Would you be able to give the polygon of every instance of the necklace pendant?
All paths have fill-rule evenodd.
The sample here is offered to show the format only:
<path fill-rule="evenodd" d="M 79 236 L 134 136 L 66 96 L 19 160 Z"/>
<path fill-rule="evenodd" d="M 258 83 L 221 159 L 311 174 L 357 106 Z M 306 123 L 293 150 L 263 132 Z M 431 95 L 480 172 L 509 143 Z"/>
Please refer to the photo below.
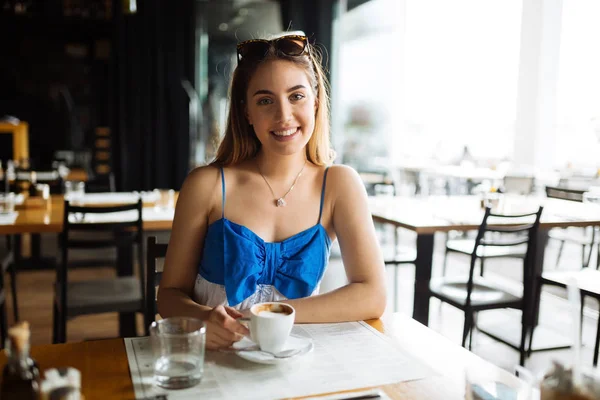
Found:
<path fill-rule="evenodd" d="M 277 198 L 276 205 L 278 207 L 282 207 L 286 206 L 287 203 L 286 202 L 283 198 L 279 198 L 278 200 Z"/>

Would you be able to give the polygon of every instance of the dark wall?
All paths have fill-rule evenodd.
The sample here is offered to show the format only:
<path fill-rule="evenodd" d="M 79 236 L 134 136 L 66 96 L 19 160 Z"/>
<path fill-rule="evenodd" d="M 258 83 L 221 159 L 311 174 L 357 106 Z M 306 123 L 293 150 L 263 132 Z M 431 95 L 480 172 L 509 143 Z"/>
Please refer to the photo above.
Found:
<path fill-rule="evenodd" d="M 114 130 L 117 134 L 115 150 L 115 169 L 121 178 L 119 187 L 126 190 L 162 187 L 179 188 L 188 172 L 189 144 L 189 120 L 188 97 L 181 83 L 184 78 L 194 84 L 195 39 L 194 35 L 195 17 L 194 12 L 195 2 L 191 0 L 168 1 L 156 0 L 138 2 L 140 8 L 136 15 L 124 15 L 118 11 L 116 18 L 117 34 L 116 77 L 115 88 L 116 96 Z"/>
<path fill-rule="evenodd" d="M 311 43 L 316 44 L 321 50 L 323 54 L 323 65 L 329 70 L 329 53 L 332 47 L 332 25 L 335 0 L 279 0 L 281 5 L 282 18 L 283 26 L 289 30 L 302 30 L 311 39 Z"/>
<path fill-rule="evenodd" d="M 156 187 L 179 187 L 187 173 L 189 146 L 188 98 L 180 83 L 184 78 L 194 84 L 194 0 L 165 1 L 161 0 L 139 0 L 136 14 L 123 15 L 121 0 L 80 0 L 74 2 L 49 0 L 35 3 L 26 10 L 0 9 L 0 41 L 3 57 L 0 63 L 0 116 L 10 114 L 28 122 L 30 126 L 30 154 L 34 168 L 50 166 L 55 150 L 93 150 L 96 127 L 111 128 L 112 165 L 119 189 L 150 189 Z M 76 5 L 67 9 L 67 4 Z"/>
<path fill-rule="evenodd" d="M 49 0 L 43 7 L 38 6 L 17 14 L 12 10 L 3 8 L 0 14 L 0 44 L 4 58 L 0 63 L 0 115 L 12 115 L 29 123 L 30 153 L 33 165 L 42 168 L 50 165 L 54 151 L 61 149 L 81 149 L 87 145 L 95 126 L 108 123 L 108 117 L 106 104 L 109 79 L 106 72 L 108 60 L 96 51 L 98 44 L 110 43 L 111 31 L 111 21 L 96 14 L 67 17 L 63 15 L 62 4 Z"/>

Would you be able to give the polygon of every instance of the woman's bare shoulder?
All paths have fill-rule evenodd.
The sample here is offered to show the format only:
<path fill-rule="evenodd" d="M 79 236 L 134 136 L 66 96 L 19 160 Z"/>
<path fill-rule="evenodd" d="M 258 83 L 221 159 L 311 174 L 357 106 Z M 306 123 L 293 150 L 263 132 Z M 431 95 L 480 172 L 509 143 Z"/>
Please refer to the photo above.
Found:
<path fill-rule="evenodd" d="M 199 200 L 209 200 L 214 194 L 215 190 L 220 183 L 220 168 L 210 165 L 195 168 L 189 173 L 184 182 L 181 191 L 180 198 L 194 198 L 196 203 Z"/>
<path fill-rule="evenodd" d="M 356 170 L 349 166 L 340 164 L 336 164 L 329 167 L 327 179 L 327 187 L 339 194 L 351 192 L 363 187 L 361 179 Z"/>

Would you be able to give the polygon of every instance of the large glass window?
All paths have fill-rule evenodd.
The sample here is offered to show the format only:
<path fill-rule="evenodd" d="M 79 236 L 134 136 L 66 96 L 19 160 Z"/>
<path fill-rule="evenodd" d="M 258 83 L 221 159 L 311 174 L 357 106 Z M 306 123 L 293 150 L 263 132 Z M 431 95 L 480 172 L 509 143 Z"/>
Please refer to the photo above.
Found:
<path fill-rule="evenodd" d="M 410 155 L 428 156 L 448 161 L 460 155 L 464 146 L 468 146 L 471 154 L 478 158 L 503 158 L 512 154 L 516 109 L 521 12 L 521 2 L 500 0 L 455 0 L 450 2 L 442 0 L 407 0 L 406 15 L 405 83 L 404 87 L 405 105 L 405 132 L 401 152 Z"/>
<path fill-rule="evenodd" d="M 460 157 L 466 145 L 472 155 L 479 158 L 499 159 L 511 156 L 516 112 L 521 14 L 521 1 L 491 0 L 407 0 L 401 1 L 373 0 L 342 15 L 337 27 L 339 79 L 333 79 L 340 86 L 335 89 L 334 135 L 344 135 L 344 140 L 335 140 L 338 147 L 343 143 L 343 161 L 357 167 L 383 159 L 430 158 L 447 161 Z"/>
<path fill-rule="evenodd" d="M 563 4 L 558 86 L 557 91 L 557 121 L 556 160 L 557 166 L 590 167 L 596 168 L 600 166 L 599 160 L 600 148 L 600 53 L 599 49 L 600 31 L 600 3 L 596 0 L 579 0 L 575 2 L 564 1 Z"/>

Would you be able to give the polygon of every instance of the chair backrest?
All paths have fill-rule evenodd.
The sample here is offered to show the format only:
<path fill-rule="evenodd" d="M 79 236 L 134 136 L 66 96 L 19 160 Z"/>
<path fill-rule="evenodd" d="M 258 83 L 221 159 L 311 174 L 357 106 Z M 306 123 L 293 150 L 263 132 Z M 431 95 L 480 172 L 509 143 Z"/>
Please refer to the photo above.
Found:
<path fill-rule="evenodd" d="M 540 220 L 543 209 L 541 205 L 536 212 L 532 212 L 520 214 L 502 214 L 492 213 L 490 206 L 486 208 L 482 222 L 479 227 L 471 259 L 467 289 L 467 308 L 470 304 L 473 285 L 475 266 L 478 256 L 478 251 L 480 247 L 500 247 L 506 250 L 513 250 L 517 251 L 522 249 L 523 245 L 527 246 L 523 263 L 523 273 L 524 299 L 526 294 L 525 288 L 533 288 L 533 262 L 536 252 L 537 238 Z"/>
<path fill-rule="evenodd" d="M 534 177 L 518 176 L 510 176 L 506 175 L 503 180 L 503 187 L 505 193 L 511 193 L 525 195 L 531 194 L 533 190 L 534 184 Z"/>
<path fill-rule="evenodd" d="M 137 248 L 137 261 L 139 266 L 140 288 L 143 294 L 143 286 L 145 270 L 143 266 L 143 237 L 142 198 L 135 203 L 113 206 L 88 206 L 72 205 L 67 199 L 64 204 L 63 230 L 59 237 L 62 259 L 57 269 L 57 282 L 66 283 L 69 263 L 69 250 L 80 249 L 97 249 L 124 248 L 135 244 Z M 61 284 L 62 298 L 66 300 L 66 284 Z M 110 234 L 100 238 L 96 235 L 89 233 L 97 233 L 102 232 Z M 87 232 L 88 234 L 84 237 L 72 234 L 77 232 Z"/>
<path fill-rule="evenodd" d="M 553 198 L 581 202 L 583 201 L 583 194 L 586 190 L 574 189 L 570 189 L 561 187 L 553 186 L 546 186 L 545 189 L 547 198 Z"/>
<path fill-rule="evenodd" d="M 157 259 L 164 259 L 166 256 L 168 245 L 165 243 L 157 243 L 157 240 L 155 236 L 150 236 L 147 238 L 146 257 L 147 264 L 146 271 L 145 300 L 145 324 L 146 334 L 149 334 L 149 325 L 155 320 L 155 316 L 157 312 L 156 303 L 156 289 L 160 282 L 162 275 L 162 268 L 158 268 Z"/>

